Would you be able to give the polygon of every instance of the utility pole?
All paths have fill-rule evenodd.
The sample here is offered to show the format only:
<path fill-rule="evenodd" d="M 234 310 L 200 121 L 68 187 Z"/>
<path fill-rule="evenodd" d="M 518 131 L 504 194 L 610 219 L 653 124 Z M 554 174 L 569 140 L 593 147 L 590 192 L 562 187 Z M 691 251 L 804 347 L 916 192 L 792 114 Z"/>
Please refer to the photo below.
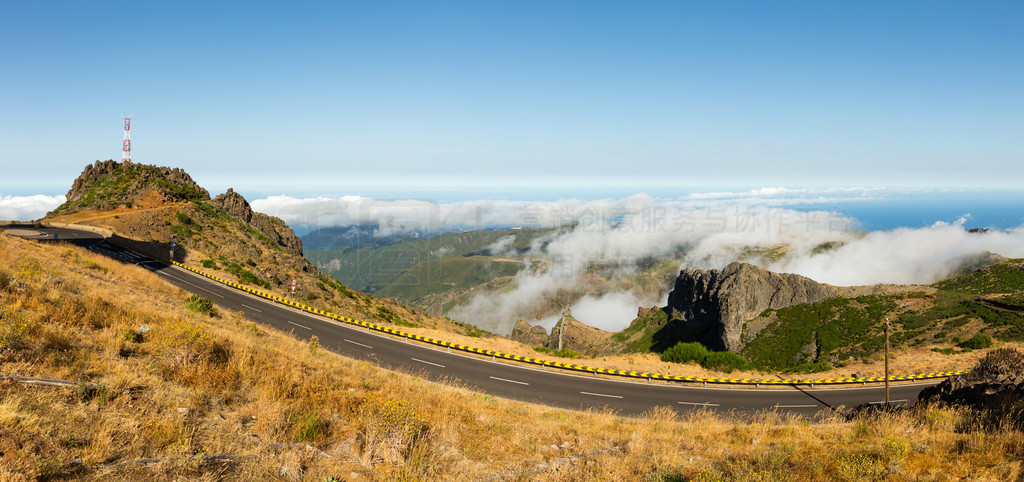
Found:
<path fill-rule="evenodd" d="M 558 324 L 559 328 L 558 341 L 558 349 L 560 352 L 563 348 L 563 340 L 564 326 L 566 319 L 566 313 L 569 312 L 567 308 L 563 313 L 562 317 Z"/>
<path fill-rule="evenodd" d="M 888 318 L 885 318 L 885 407 L 888 409 L 890 402 L 890 396 L 889 367 L 889 355 L 890 333 L 890 323 Z"/>

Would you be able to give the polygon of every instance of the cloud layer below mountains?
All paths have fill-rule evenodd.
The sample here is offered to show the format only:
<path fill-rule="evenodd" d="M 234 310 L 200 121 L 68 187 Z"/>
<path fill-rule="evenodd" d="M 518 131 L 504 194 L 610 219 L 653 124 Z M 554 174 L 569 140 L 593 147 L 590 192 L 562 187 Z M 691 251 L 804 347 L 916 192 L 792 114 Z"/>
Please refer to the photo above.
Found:
<path fill-rule="evenodd" d="M 610 267 L 612 284 L 636 274 L 636 263 L 651 258 L 681 258 L 683 267 L 720 268 L 761 247 L 786 246 L 786 255 L 776 262 L 761 262 L 771 270 L 801 274 L 821 282 L 837 285 L 866 285 L 880 283 L 931 283 L 952 274 L 970 260 L 989 252 L 1008 257 L 1024 257 L 1024 229 L 970 233 L 960 222 L 865 233 L 857 230 L 859 222 L 840 212 L 808 211 L 777 206 L 881 199 L 886 193 L 868 189 L 795 190 L 780 188 L 768 188 L 740 193 L 704 193 L 666 201 L 642 194 L 620 199 L 537 202 L 480 200 L 446 203 L 412 200 L 384 201 L 361 197 L 300 199 L 280 195 L 252 202 L 256 210 L 281 217 L 290 224 L 311 227 L 375 225 L 380 236 L 414 232 L 427 235 L 453 230 L 518 226 L 554 227 L 574 223 L 573 227 L 539 241 L 527 255 L 548 261 L 548 269 L 538 272 L 523 270 L 517 277 L 514 290 L 482 294 L 452 311 L 450 316 L 506 333 L 518 318 L 551 327 L 558 318 L 530 319 L 537 305 L 555 299 L 560 291 L 582 286 L 588 267 L 597 264 Z M 626 327 L 635 315 L 637 307 L 664 303 L 670 285 L 656 295 L 639 295 L 631 291 L 586 296 L 572 306 L 575 317 L 589 324 L 612 332 Z M 836 242 L 838 247 L 824 251 L 818 247 L 827 242 Z M 501 241 L 491 249 L 501 250 Z"/>
<path fill-rule="evenodd" d="M 56 196 L 40 195 L 22 196 L 0 196 L 0 220 L 17 221 L 27 221 L 41 218 L 60 205 L 65 202 L 65 196 L 61 195 Z"/>

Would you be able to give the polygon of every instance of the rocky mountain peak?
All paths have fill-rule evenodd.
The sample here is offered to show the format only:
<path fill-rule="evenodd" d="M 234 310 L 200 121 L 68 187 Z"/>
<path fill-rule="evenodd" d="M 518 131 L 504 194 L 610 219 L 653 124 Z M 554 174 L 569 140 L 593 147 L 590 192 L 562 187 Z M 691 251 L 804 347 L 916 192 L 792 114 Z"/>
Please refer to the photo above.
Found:
<path fill-rule="evenodd" d="M 251 227 L 271 240 L 293 253 L 302 256 L 302 244 L 301 240 L 284 221 L 279 218 L 253 211 L 250 205 L 242 195 L 230 188 L 224 193 L 217 196 L 210 202 L 219 207 L 231 215 L 238 218 Z"/>
<path fill-rule="evenodd" d="M 209 192 L 201 187 L 184 171 L 178 168 L 161 167 L 142 164 L 127 164 L 112 160 L 105 160 L 86 165 L 82 173 L 76 178 L 66 196 L 66 202 L 58 209 L 63 215 L 85 209 L 111 209 L 122 206 L 129 206 L 144 199 L 154 202 L 200 201 L 209 199 Z"/>

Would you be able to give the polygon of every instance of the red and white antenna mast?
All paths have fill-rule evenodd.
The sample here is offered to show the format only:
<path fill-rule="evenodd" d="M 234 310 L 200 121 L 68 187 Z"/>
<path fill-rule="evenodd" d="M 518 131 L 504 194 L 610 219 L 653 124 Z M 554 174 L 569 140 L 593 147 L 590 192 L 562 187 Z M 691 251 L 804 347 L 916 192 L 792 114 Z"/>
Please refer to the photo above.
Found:
<path fill-rule="evenodd" d="M 122 158 L 122 163 L 132 163 L 131 156 L 131 148 L 130 133 L 131 117 L 124 117 L 124 134 Z"/>

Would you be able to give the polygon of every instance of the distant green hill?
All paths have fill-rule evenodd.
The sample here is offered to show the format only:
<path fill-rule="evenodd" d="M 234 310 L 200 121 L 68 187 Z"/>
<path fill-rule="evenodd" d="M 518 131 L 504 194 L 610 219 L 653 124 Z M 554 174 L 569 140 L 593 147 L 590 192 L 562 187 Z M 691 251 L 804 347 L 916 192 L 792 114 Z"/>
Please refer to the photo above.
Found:
<path fill-rule="evenodd" d="M 393 297 L 406 300 L 414 304 L 427 296 L 453 290 L 466 290 L 492 281 L 497 278 L 513 276 L 523 268 L 524 262 L 516 260 L 497 260 L 493 257 L 481 256 L 467 256 L 463 257 L 446 257 L 425 261 L 414 266 L 405 272 L 392 283 L 374 293 L 381 297 Z"/>
<path fill-rule="evenodd" d="M 409 302 L 434 294 L 469 288 L 501 277 L 514 275 L 523 265 L 518 261 L 534 242 L 543 243 L 544 237 L 555 232 L 556 228 L 524 228 L 512 230 L 489 229 L 460 233 L 447 233 L 428 238 L 409 238 L 386 245 L 373 245 L 357 249 L 349 247 L 333 250 L 307 250 L 304 255 L 323 271 L 351 288 L 376 295 L 393 297 Z M 501 252 L 492 252 L 491 248 L 501 242 Z"/>

